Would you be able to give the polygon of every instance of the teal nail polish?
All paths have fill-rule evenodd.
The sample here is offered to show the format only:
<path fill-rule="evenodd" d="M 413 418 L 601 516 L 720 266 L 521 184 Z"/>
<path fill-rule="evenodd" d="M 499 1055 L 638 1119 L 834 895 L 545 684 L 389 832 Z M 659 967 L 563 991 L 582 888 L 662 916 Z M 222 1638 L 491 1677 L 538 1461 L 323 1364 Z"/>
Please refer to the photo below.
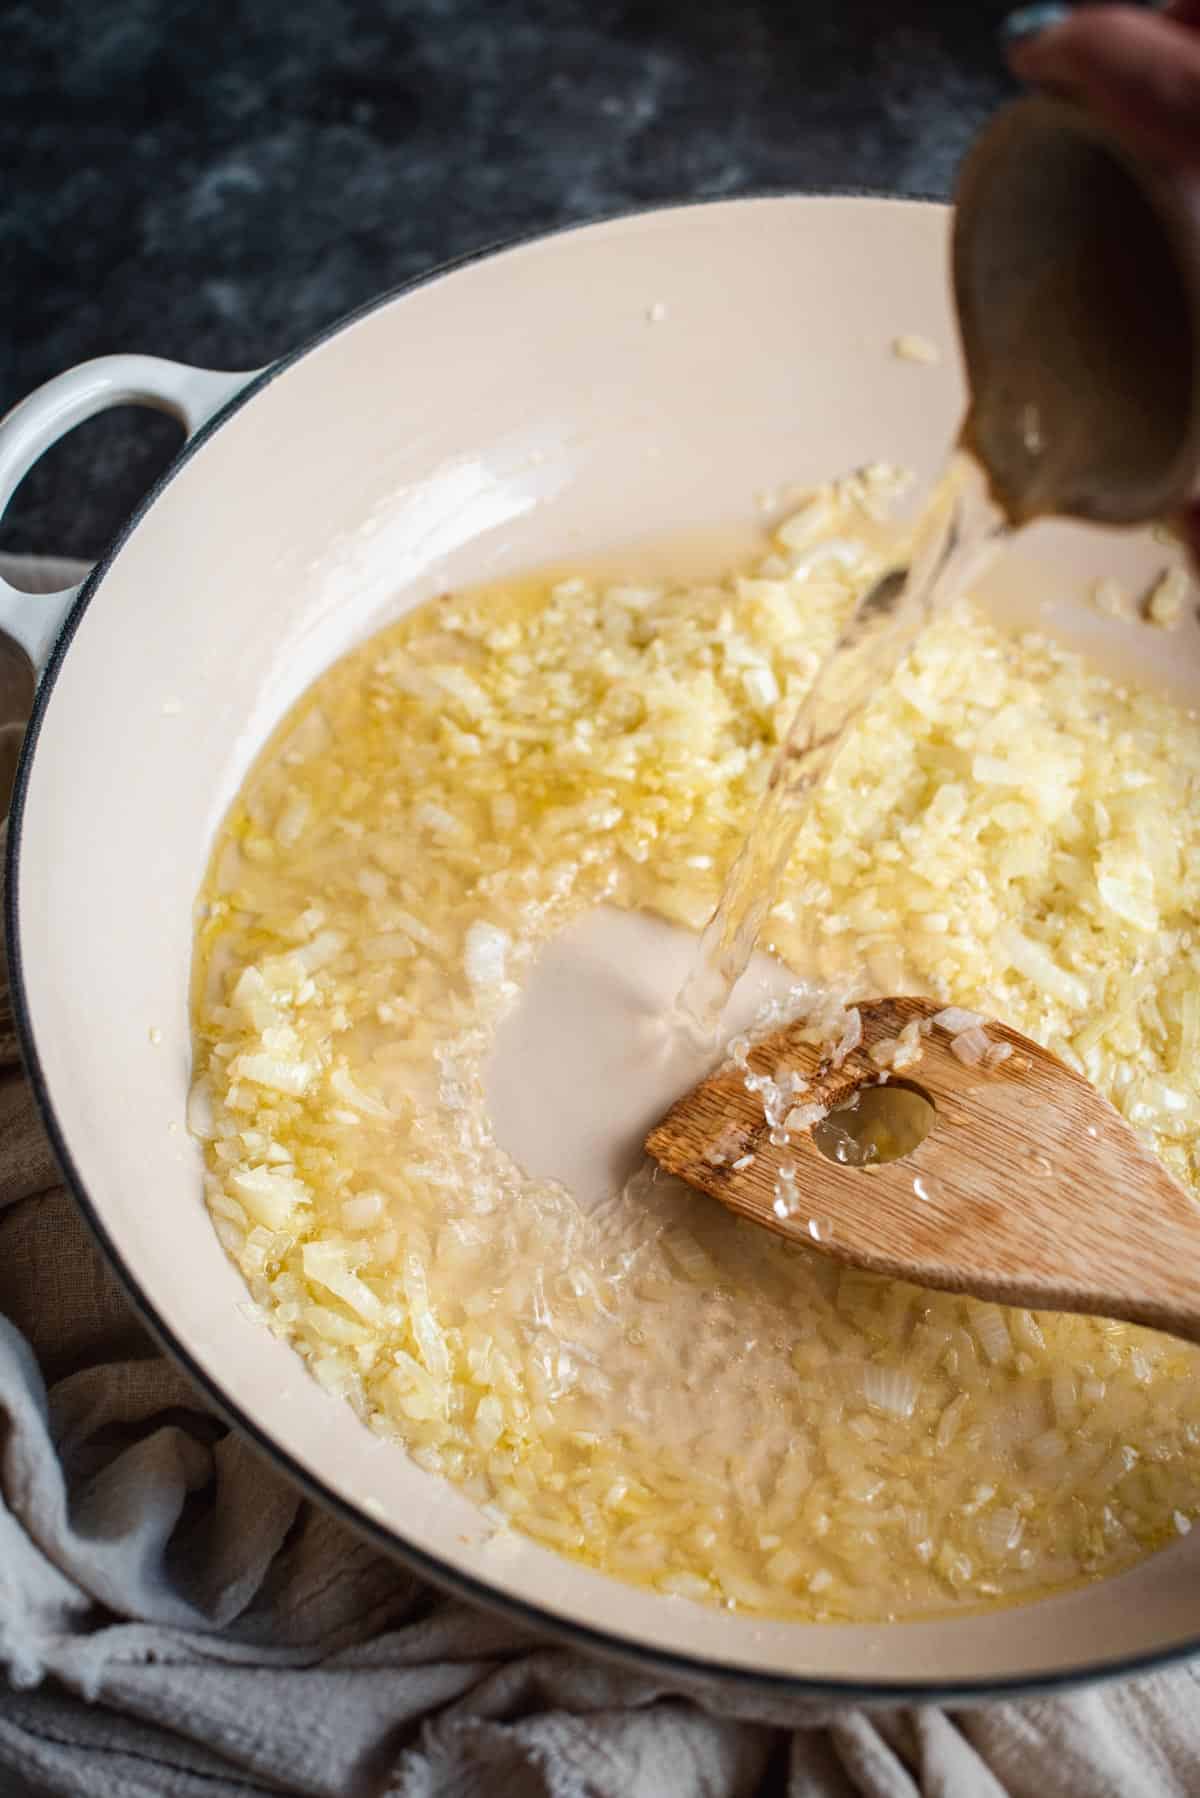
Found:
<path fill-rule="evenodd" d="M 1007 47 L 1040 35 L 1064 22 L 1070 15 L 1070 7 L 1059 4 L 1036 4 L 1019 8 L 1008 15 L 1002 23 L 1000 30 L 1001 43 Z"/>

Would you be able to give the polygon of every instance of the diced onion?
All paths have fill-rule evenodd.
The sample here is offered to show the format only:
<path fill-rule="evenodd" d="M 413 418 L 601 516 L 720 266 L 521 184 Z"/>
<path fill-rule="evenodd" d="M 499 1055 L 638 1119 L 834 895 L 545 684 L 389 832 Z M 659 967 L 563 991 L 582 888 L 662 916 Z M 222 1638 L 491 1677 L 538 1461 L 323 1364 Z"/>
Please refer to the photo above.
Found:
<path fill-rule="evenodd" d="M 340 1220 L 344 1229 L 355 1232 L 371 1228 L 384 1215 L 385 1203 L 383 1195 L 377 1192 L 368 1192 L 343 1201 L 339 1209 Z"/>
<path fill-rule="evenodd" d="M 965 1065 L 974 1066 L 983 1061 L 991 1045 L 987 1032 L 978 1026 L 971 1026 L 952 1037 L 950 1046 L 952 1054 Z"/>
<path fill-rule="evenodd" d="M 861 1044 L 863 1031 L 861 1011 L 856 1007 L 852 1007 L 846 1011 L 843 1029 L 834 1048 L 830 1063 L 834 1069 L 840 1069 L 849 1055 Z"/>
<path fill-rule="evenodd" d="M 272 1230 L 279 1230 L 290 1221 L 296 1209 L 309 1204 L 310 1196 L 303 1182 L 284 1170 L 252 1167 L 233 1171 L 229 1177 L 229 1184 L 234 1194 L 258 1223 Z"/>
<path fill-rule="evenodd" d="M 986 1021 L 980 1014 L 959 1007 L 949 1006 L 935 1014 L 930 1021 L 935 1026 L 954 1036 L 980 1026 Z"/>
<path fill-rule="evenodd" d="M 909 1418 L 912 1414 L 918 1398 L 918 1384 L 913 1375 L 902 1368 L 886 1367 L 872 1363 L 863 1368 L 861 1380 L 863 1395 L 871 1405 L 894 1416 Z"/>
<path fill-rule="evenodd" d="M 302 1253 L 302 1263 L 306 1278 L 316 1284 L 324 1287 L 345 1303 L 351 1310 L 370 1323 L 380 1323 L 383 1317 L 383 1307 L 381 1301 L 350 1267 L 347 1249 L 336 1243 L 313 1241 L 305 1244 Z"/>
<path fill-rule="evenodd" d="M 265 1053 L 249 1053 L 239 1056 L 232 1070 L 236 1077 L 279 1092 L 297 1097 L 301 1096 L 309 1089 L 317 1070 L 313 1063 L 300 1059 L 288 1059 Z"/>

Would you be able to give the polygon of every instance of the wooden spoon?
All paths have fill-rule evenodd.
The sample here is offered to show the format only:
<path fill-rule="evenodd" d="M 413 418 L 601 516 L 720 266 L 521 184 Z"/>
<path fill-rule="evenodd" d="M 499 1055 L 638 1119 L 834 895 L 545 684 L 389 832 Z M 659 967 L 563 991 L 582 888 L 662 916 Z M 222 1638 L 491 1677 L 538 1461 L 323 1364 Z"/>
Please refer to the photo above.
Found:
<path fill-rule="evenodd" d="M 884 1108 L 889 1087 L 919 1094 L 933 1107 L 931 1128 L 910 1154 L 868 1166 L 841 1165 L 821 1151 L 846 1140 L 835 1119 L 791 1130 L 773 1144 L 761 1092 L 747 1091 L 743 1069 L 714 1073 L 680 1100 L 646 1139 L 646 1150 L 662 1167 L 757 1224 L 848 1263 L 918 1284 L 1025 1307 L 1096 1314 L 1142 1324 L 1200 1343 L 1200 1208 L 1110 1104 L 1053 1054 L 998 1021 L 983 1021 L 990 1045 L 1006 1044 L 1012 1054 L 968 1064 L 959 1055 L 977 1045 L 973 1035 L 954 1052 L 952 1031 L 931 1022 L 942 1009 L 929 999 L 899 996 L 861 1005 L 862 1042 L 836 1067 L 828 1050 L 803 1041 L 803 1025 L 793 1025 L 757 1042 L 749 1053 L 749 1072 L 776 1078 L 789 1068 L 810 1084 L 791 1105 L 823 1104 L 835 1111 L 858 1099 L 858 1111 Z M 914 1018 L 926 1026 L 919 1060 L 885 1074 L 878 1062 Z"/>

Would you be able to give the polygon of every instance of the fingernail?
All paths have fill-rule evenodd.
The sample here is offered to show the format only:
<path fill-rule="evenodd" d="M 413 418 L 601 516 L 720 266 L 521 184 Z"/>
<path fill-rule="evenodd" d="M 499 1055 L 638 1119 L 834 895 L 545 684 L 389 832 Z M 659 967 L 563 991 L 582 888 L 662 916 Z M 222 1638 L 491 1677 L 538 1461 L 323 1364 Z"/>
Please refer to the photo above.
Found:
<path fill-rule="evenodd" d="M 1005 18 L 1000 27 L 1000 41 L 1007 48 L 1041 35 L 1064 22 L 1070 16 L 1070 7 L 1059 4 L 1036 4 L 1016 9 Z"/>

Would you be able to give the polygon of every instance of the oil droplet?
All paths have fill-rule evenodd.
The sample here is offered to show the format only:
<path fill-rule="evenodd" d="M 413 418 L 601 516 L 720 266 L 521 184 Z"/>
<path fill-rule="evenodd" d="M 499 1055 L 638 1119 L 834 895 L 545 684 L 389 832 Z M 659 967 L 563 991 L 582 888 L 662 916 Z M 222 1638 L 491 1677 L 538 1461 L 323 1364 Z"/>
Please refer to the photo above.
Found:
<path fill-rule="evenodd" d="M 817 1242 L 829 1241 L 832 1236 L 833 1227 L 831 1222 L 828 1218 L 820 1217 L 809 1217 L 807 1228 L 811 1239 Z"/>
<path fill-rule="evenodd" d="M 1052 1174 L 1053 1168 L 1051 1161 L 1045 1154 L 1039 1151 L 1031 1151 L 1028 1155 L 1028 1159 L 1035 1172 L 1043 1176 L 1048 1176 Z"/>
<path fill-rule="evenodd" d="M 1088 1124 L 1086 1132 L 1089 1138 L 1095 1139 L 1099 1137 L 1099 1132 L 1096 1126 Z"/>
<path fill-rule="evenodd" d="M 927 1202 L 934 1198 L 937 1194 L 937 1189 L 927 1177 L 916 1176 L 913 1181 L 913 1191 L 918 1199 Z"/>

